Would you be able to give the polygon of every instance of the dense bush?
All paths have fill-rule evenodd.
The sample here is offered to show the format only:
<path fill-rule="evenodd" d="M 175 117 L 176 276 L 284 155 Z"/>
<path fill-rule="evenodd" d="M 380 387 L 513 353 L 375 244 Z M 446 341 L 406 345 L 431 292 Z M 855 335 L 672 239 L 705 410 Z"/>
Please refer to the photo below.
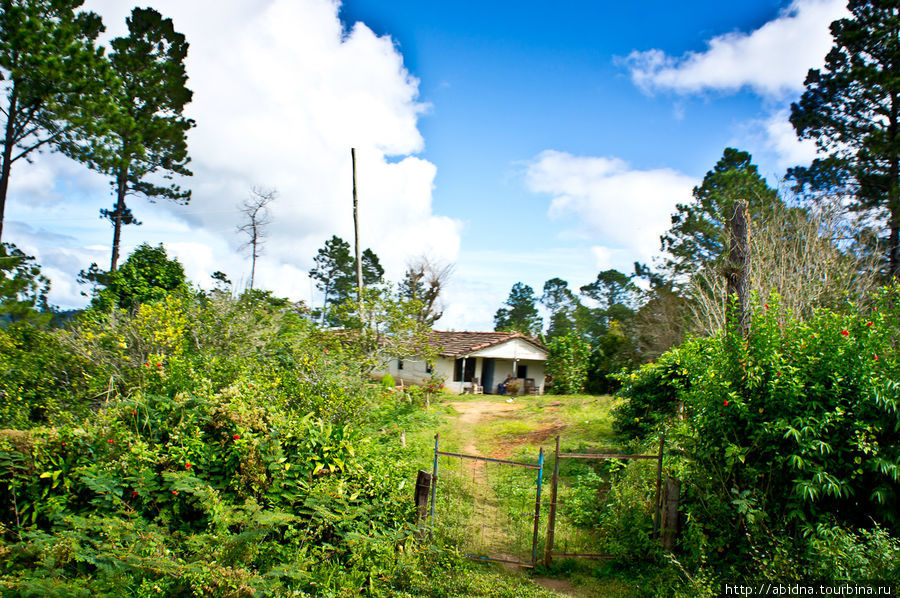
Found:
<path fill-rule="evenodd" d="M 591 346 L 574 332 L 563 336 L 554 338 L 548 345 L 547 374 L 552 378 L 552 391 L 556 394 L 575 394 L 583 392 L 587 382 L 590 363 Z"/>
<path fill-rule="evenodd" d="M 724 337 L 694 339 L 623 379 L 625 400 L 615 411 L 615 428 L 625 434 L 644 434 L 653 428 L 668 425 L 672 467 L 682 479 L 683 503 L 688 525 L 684 546 L 692 563 L 715 562 L 720 569 L 761 567 L 782 552 L 790 555 L 780 573 L 788 576 L 827 572 L 814 569 L 819 557 L 813 537 L 821 524 L 830 522 L 848 530 L 867 530 L 876 522 L 895 535 L 900 529 L 900 515 L 895 507 L 900 501 L 900 378 L 896 340 L 900 335 L 900 286 L 886 291 L 875 309 L 859 313 L 850 306 L 843 312 L 820 310 L 804 323 L 785 321 L 774 299 L 754 310 L 751 336 L 728 351 Z M 676 413 L 683 402 L 683 418 Z"/>
<path fill-rule="evenodd" d="M 194 294 L 182 289 L 130 309 L 90 309 L 60 330 L 23 323 L 0 328 L 0 393 L 0 592 L 4 595 L 192 595 L 215 596 L 286 595 L 339 595 L 399 584 L 404 572 L 427 570 L 432 556 L 416 543 L 409 481 L 415 471 L 408 452 L 385 460 L 384 449 L 365 428 L 365 411 L 382 393 L 366 385 L 343 343 L 314 326 L 294 305 L 255 291 L 236 299 L 221 293 Z M 413 574 L 408 584 L 423 583 Z"/>

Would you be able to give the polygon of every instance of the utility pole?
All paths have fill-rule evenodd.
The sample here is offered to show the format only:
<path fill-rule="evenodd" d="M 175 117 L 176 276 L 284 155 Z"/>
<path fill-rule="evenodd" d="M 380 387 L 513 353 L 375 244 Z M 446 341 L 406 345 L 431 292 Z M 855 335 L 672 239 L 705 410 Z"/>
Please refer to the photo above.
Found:
<path fill-rule="evenodd" d="M 363 285 L 362 270 L 359 237 L 358 207 L 356 166 L 356 155 L 355 148 L 351 148 L 353 187 L 352 187 L 355 250 L 356 266 L 358 298 L 360 305 L 362 304 L 362 291 Z"/>

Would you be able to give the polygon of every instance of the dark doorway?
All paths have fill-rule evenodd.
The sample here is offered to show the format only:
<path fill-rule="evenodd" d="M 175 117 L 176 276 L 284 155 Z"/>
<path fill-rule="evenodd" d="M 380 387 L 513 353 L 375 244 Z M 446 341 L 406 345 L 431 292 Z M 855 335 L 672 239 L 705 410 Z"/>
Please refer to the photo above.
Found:
<path fill-rule="evenodd" d="M 482 383 L 485 393 L 489 394 L 493 394 L 494 385 L 493 384 L 495 360 L 492 358 L 483 358 L 482 375 Z"/>

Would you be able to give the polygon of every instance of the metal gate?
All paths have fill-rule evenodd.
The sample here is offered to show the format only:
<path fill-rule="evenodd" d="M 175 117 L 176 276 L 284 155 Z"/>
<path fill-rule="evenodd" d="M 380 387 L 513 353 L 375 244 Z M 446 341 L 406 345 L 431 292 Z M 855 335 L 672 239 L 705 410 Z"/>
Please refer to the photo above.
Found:
<path fill-rule="evenodd" d="M 647 539 L 657 537 L 660 531 L 662 466 L 665 437 L 661 436 L 657 454 L 629 454 L 599 453 L 581 454 L 560 452 L 560 439 L 557 435 L 553 470 L 551 476 L 551 482 L 546 541 L 544 549 L 544 564 L 549 566 L 554 557 L 586 558 L 595 559 L 618 558 L 608 551 L 597 551 L 595 547 L 604 546 L 604 538 L 594 530 L 586 529 L 582 526 L 573 525 L 571 513 L 566 511 L 571 505 L 566 497 L 562 497 L 559 469 L 561 459 L 589 460 L 593 461 L 614 460 L 632 464 L 646 463 L 655 469 L 655 483 L 652 490 L 648 489 L 652 497 L 644 514 L 652 519 L 652 524 L 648 521 L 647 526 L 652 526 Z M 641 533 L 635 529 L 633 533 Z M 572 489 L 566 486 L 567 491 Z"/>
<path fill-rule="evenodd" d="M 532 463 L 441 451 L 439 443 L 440 437 L 436 433 L 431 489 L 430 523 L 432 531 L 453 539 L 454 543 L 462 547 L 465 555 L 473 559 L 511 563 L 532 568 L 537 562 L 539 555 L 538 539 L 543 469 L 543 448 L 539 451 L 536 462 Z"/>

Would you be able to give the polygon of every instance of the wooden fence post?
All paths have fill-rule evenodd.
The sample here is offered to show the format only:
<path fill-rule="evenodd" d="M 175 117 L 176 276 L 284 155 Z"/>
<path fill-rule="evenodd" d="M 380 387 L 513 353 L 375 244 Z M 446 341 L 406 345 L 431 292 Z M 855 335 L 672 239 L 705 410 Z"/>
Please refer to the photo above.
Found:
<path fill-rule="evenodd" d="M 415 503 L 417 510 L 417 520 L 421 521 L 425 519 L 428 513 L 428 507 L 430 495 L 432 475 L 424 470 L 419 470 L 415 490 Z"/>
<path fill-rule="evenodd" d="M 679 531 L 679 522 L 678 518 L 680 483 L 677 479 L 667 476 L 666 482 L 663 495 L 663 503 L 661 529 L 661 541 L 663 549 L 670 552 L 674 549 L 675 544 Z"/>

